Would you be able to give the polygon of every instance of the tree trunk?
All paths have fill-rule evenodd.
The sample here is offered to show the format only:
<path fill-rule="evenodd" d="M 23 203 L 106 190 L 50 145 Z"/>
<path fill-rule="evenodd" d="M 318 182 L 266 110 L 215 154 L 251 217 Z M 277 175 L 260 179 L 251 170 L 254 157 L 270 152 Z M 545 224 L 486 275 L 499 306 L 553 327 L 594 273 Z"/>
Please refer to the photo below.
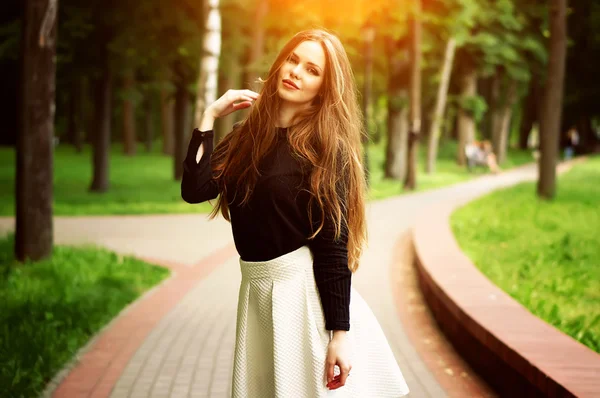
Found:
<path fill-rule="evenodd" d="M 374 31 L 371 31 L 368 38 L 365 41 L 364 46 L 364 68 L 364 83 L 362 95 L 362 108 L 364 117 L 363 121 L 364 125 L 364 135 L 361 137 L 363 146 L 363 160 L 366 179 L 368 186 L 370 183 L 370 172 L 368 150 L 370 139 L 370 127 L 371 113 L 372 91 L 373 57 L 373 47 Z"/>
<path fill-rule="evenodd" d="M 460 107 L 457 118 L 457 128 L 459 143 L 457 151 L 457 163 L 462 166 L 466 165 L 465 148 L 466 145 L 475 140 L 475 121 L 471 111 Z M 461 84 L 461 96 L 463 99 L 475 96 L 477 92 L 477 71 L 473 66 L 469 66 L 462 75 Z"/>
<path fill-rule="evenodd" d="M 230 89 L 237 88 L 236 79 L 239 75 L 240 71 L 235 57 L 231 56 L 229 58 L 229 64 L 227 68 L 219 68 L 219 92 L 223 93 Z M 215 142 L 218 142 L 225 137 L 228 133 L 232 131 L 235 120 L 235 111 L 221 118 L 217 119 L 215 126 L 216 130 L 215 138 Z"/>
<path fill-rule="evenodd" d="M 481 133 L 482 140 L 491 140 L 493 127 L 492 128 L 493 116 L 492 110 L 494 102 L 493 97 L 493 84 L 495 79 L 495 75 L 488 77 L 478 77 L 477 86 L 477 94 L 482 97 L 488 107 L 479 124 L 478 128 Z"/>
<path fill-rule="evenodd" d="M 124 77 L 124 83 L 125 99 L 123 103 L 123 127 L 124 153 L 129 156 L 132 156 L 136 154 L 137 145 L 136 134 L 135 109 L 134 103 L 132 99 L 133 93 L 135 89 L 135 77 L 133 71 L 127 71 Z"/>
<path fill-rule="evenodd" d="M 217 91 L 219 63 L 219 58 L 221 50 L 221 17 L 219 9 L 219 0 L 207 0 L 207 17 L 205 23 L 205 29 L 203 41 L 203 51 L 199 67 L 199 75 L 197 85 L 197 90 L 195 111 L 194 118 L 194 125 L 199 126 L 205 109 L 217 99 Z"/>
<path fill-rule="evenodd" d="M 82 95 L 81 99 L 82 109 L 82 115 L 84 134 L 84 143 L 93 146 L 95 137 L 96 107 L 94 103 L 96 96 L 93 92 L 95 86 L 95 80 L 91 77 L 82 77 Z"/>
<path fill-rule="evenodd" d="M 498 146 L 501 140 L 502 108 L 503 99 L 502 98 L 502 86 L 503 74 L 497 67 L 494 74 L 492 77 L 489 109 L 491 122 L 490 120 L 491 140 L 494 153 L 498 156 Z"/>
<path fill-rule="evenodd" d="M 578 132 L 580 140 L 579 144 L 577 147 L 577 153 L 592 153 L 598 151 L 599 141 L 597 137 L 593 128 L 591 119 L 590 115 L 586 112 L 580 116 L 576 123 L 576 128 Z"/>
<path fill-rule="evenodd" d="M 25 3 L 21 39 L 21 84 L 20 129 L 17 140 L 16 173 L 16 213 L 15 256 L 20 262 L 29 259 L 36 261 L 51 256 L 53 243 L 53 154 L 56 64 L 56 21 L 58 4 L 58 0 L 30 0 Z"/>
<path fill-rule="evenodd" d="M 255 11 L 253 27 L 251 31 L 252 33 L 252 38 L 248 61 L 247 65 L 247 76 L 251 90 L 259 91 L 255 82 L 260 75 L 260 69 L 258 63 L 264 54 L 265 44 L 265 35 L 264 20 L 268 12 L 269 6 L 268 0 L 257 0 L 257 3 Z"/>
<path fill-rule="evenodd" d="M 458 127 L 459 123 L 460 106 L 454 105 L 451 109 L 448 128 L 447 137 L 448 139 L 458 141 L 459 139 L 459 131 Z"/>
<path fill-rule="evenodd" d="M 408 145 L 409 121 L 408 106 L 395 106 L 389 103 L 388 108 L 388 121 L 387 126 L 388 132 L 386 154 L 386 158 L 385 177 L 389 179 L 394 179 L 403 182 L 406 177 L 407 165 L 408 155 L 407 157 Z M 408 96 L 406 91 L 404 91 L 404 99 Z M 401 97 L 401 94 L 396 94 L 396 98 Z"/>
<path fill-rule="evenodd" d="M 186 144 L 185 139 L 188 126 L 187 127 L 188 111 L 190 107 L 189 100 L 189 94 L 184 83 L 179 83 L 176 87 L 174 113 L 174 127 L 175 131 L 174 138 L 175 138 L 174 175 L 175 180 L 181 180 L 183 173 L 183 163 L 186 153 Z"/>
<path fill-rule="evenodd" d="M 388 95 L 387 114 L 387 138 L 386 147 L 385 178 L 394 179 L 400 181 L 404 181 L 406 175 L 408 136 L 408 85 L 410 76 L 410 64 L 405 41 L 396 41 L 389 37 L 386 37 L 386 55 L 389 61 Z"/>
<path fill-rule="evenodd" d="M 75 133 L 74 138 L 74 145 L 77 152 L 80 153 L 83 149 L 84 138 L 88 129 L 86 121 L 86 114 L 87 114 L 85 105 L 87 99 L 86 88 L 87 90 L 86 80 L 87 80 L 85 76 L 82 76 L 77 79 L 76 85 L 78 86 L 78 99 L 77 97 L 78 104 L 76 107 L 76 118 L 77 124 Z"/>
<path fill-rule="evenodd" d="M 162 149 L 162 153 L 166 155 L 173 156 L 174 154 L 174 122 L 173 118 L 174 114 L 174 102 L 167 92 L 165 88 L 162 88 L 160 92 L 161 116 Z"/>
<path fill-rule="evenodd" d="M 77 153 L 80 153 L 82 149 L 81 140 L 81 123 L 82 125 L 81 114 L 82 105 L 81 100 L 81 85 L 80 83 L 81 79 L 76 79 L 74 83 L 71 85 L 71 89 L 69 95 L 69 109 L 67 135 L 69 144 L 73 145 Z"/>
<path fill-rule="evenodd" d="M 526 98 L 523 102 L 522 115 L 519 131 L 519 148 L 523 150 L 527 149 L 528 147 L 529 136 L 534 124 L 538 118 L 538 101 L 539 93 L 537 77 L 533 76 L 529 83 L 528 93 Z"/>
<path fill-rule="evenodd" d="M 112 85 L 113 81 L 112 72 L 109 65 L 108 57 L 106 57 L 101 77 L 97 80 L 95 90 L 96 118 L 94 131 L 93 154 L 93 179 L 90 187 L 90 191 L 99 193 L 106 192 L 109 187 L 109 167 L 110 145 L 111 130 L 112 108 Z"/>
<path fill-rule="evenodd" d="M 411 56 L 410 102 L 410 121 L 408 145 L 407 175 L 404 184 L 404 188 L 408 190 L 414 190 L 416 187 L 416 175 L 417 161 L 416 161 L 421 125 L 421 23 L 420 19 L 421 9 L 421 0 L 414 0 L 414 12 L 411 19 L 412 31 L 410 50 Z"/>
<path fill-rule="evenodd" d="M 448 90 L 456 44 L 455 40 L 452 37 L 447 43 L 443 65 L 441 73 L 441 80 L 438 90 L 437 99 L 433 116 L 432 117 L 431 126 L 429 134 L 428 151 L 427 156 L 426 173 L 433 173 L 435 170 L 435 164 L 436 160 L 442 121 L 444 116 Z"/>
<path fill-rule="evenodd" d="M 504 162 L 506 159 L 507 148 L 510 135 L 510 125 L 513 108 L 517 98 L 517 83 L 515 80 L 511 80 L 507 89 L 506 97 L 500 113 L 500 132 L 498 138 L 498 142 L 493 144 L 496 152 L 497 160 L 499 164 Z"/>
<path fill-rule="evenodd" d="M 554 197 L 556 189 L 556 165 L 558 157 L 559 133 L 561 119 L 564 81 L 567 37 L 566 6 L 566 0 L 550 0 L 550 16 L 549 20 L 550 30 L 550 36 L 547 79 L 540 118 L 540 132 L 542 148 L 539 164 L 539 177 L 537 187 L 537 192 L 540 197 L 550 199 Z"/>
<path fill-rule="evenodd" d="M 248 89 L 259 92 L 260 90 L 260 84 L 256 82 L 260 74 L 260 68 L 258 64 L 264 54 L 265 48 L 265 35 L 264 20 L 267 15 L 269 7 L 268 0 L 256 0 L 256 6 L 254 16 L 254 21 L 248 30 L 243 30 L 246 37 L 251 36 L 250 46 L 241 54 L 241 65 L 244 65 L 241 78 L 241 89 Z M 235 112 L 234 121 L 239 122 L 245 119 L 249 114 L 251 108 L 246 108 Z"/>
<path fill-rule="evenodd" d="M 145 117 L 144 115 L 145 123 L 146 137 L 145 141 L 146 147 L 146 152 L 151 153 L 153 144 L 154 134 L 153 122 L 152 113 L 152 97 L 150 93 L 146 93 L 145 104 Z"/>
<path fill-rule="evenodd" d="M 75 81 L 71 87 L 71 91 L 69 97 L 69 106 L 68 127 L 67 132 L 68 142 L 73 145 L 77 153 L 81 153 L 83 146 L 84 124 L 85 126 L 84 113 L 84 104 L 85 98 L 83 94 L 84 84 L 84 78 L 83 77 L 75 79 Z"/>

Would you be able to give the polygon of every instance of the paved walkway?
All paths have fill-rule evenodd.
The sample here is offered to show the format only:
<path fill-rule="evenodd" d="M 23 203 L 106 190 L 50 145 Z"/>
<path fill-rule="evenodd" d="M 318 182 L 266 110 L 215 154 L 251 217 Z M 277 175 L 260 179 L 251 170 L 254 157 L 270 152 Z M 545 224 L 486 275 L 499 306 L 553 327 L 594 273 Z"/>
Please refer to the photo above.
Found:
<path fill-rule="evenodd" d="M 77 365 L 53 392 L 53 396 L 74 397 L 229 397 L 235 327 L 236 303 L 240 276 L 238 258 L 233 248 L 229 224 L 221 219 L 208 221 L 204 215 L 167 215 L 169 216 L 57 217 L 55 221 L 55 239 L 58 244 L 95 243 L 119 252 L 149 258 L 171 266 L 176 272 L 169 293 L 159 287 L 129 308 L 100 334 L 100 340 L 89 345 L 85 351 L 94 351 L 95 356 Z M 440 201 L 473 198 L 497 188 L 536 178 L 536 167 L 531 165 L 494 176 L 490 175 L 451 187 L 372 202 L 368 205 L 369 245 L 362 259 L 360 268 L 353 280 L 354 285 L 371 307 L 381 324 L 405 376 L 413 397 L 443 397 L 447 396 L 412 345 L 399 318 L 390 283 L 390 268 L 393 263 L 393 248 L 399 236 L 408 230 L 421 212 Z M 115 350 L 115 344 L 101 338 L 113 330 L 128 328 L 132 333 L 120 339 L 126 342 L 127 354 L 108 356 L 101 350 Z M 90 377 L 76 371 L 81 364 L 102 375 L 86 387 L 81 387 Z M 12 219 L 0 219 L 0 233 L 14 228 Z M 104 361 L 107 365 L 100 371 L 95 361 Z M 147 331 L 137 328 L 140 322 L 147 322 Z"/>

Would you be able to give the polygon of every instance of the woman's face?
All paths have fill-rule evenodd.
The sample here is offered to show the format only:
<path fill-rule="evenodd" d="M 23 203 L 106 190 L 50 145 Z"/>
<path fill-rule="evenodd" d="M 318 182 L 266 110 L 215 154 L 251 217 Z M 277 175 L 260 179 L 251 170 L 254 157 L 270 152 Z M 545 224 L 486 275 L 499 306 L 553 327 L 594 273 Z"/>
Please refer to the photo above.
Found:
<path fill-rule="evenodd" d="M 324 79 L 325 55 L 324 51 L 320 43 L 306 40 L 300 43 L 292 52 L 284 62 L 279 70 L 278 81 L 278 94 L 283 100 L 293 104 L 302 105 L 311 103 L 318 93 Z"/>

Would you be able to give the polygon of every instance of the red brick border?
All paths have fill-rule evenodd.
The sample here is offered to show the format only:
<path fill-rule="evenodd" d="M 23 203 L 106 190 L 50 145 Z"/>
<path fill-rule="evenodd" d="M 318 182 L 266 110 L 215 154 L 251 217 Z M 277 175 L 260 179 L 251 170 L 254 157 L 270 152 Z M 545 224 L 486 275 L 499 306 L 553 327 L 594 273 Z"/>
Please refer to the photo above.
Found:
<path fill-rule="evenodd" d="M 421 289 L 426 300 L 440 327 L 465 359 L 503 396 L 598 397 L 600 392 L 600 355 L 535 316 L 486 278 L 460 250 L 449 225 L 449 217 L 453 209 L 451 204 L 432 209 L 415 227 L 413 236 L 416 252 L 416 261 Z"/>
<path fill-rule="evenodd" d="M 98 336 L 54 391 L 51 397 L 62 398 L 93 397 L 104 398 L 109 395 L 130 360 L 152 330 L 198 282 L 237 253 L 232 243 L 207 256 L 191 267 L 172 262 L 149 258 L 141 259 L 173 270 L 173 276 L 130 305 L 104 330 Z"/>
<path fill-rule="evenodd" d="M 414 266 L 414 248 L 410 232 L 404 232 L 394 245 L 391 270 L 392 291 L 398 314 L 404 327 L 409 340 L 443 389 L 451 397 L 495 397 L 496 393 L 478 376 L 456 351 L 438 327 L 418 286 L 417 272 Z"/>

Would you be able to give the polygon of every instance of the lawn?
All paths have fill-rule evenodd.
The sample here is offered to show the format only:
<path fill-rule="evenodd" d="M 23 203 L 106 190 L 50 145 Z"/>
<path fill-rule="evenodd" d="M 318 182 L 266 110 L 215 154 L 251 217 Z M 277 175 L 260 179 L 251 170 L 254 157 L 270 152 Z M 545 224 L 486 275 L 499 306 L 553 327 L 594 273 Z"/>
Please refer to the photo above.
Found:
<path fill-rule="evenodd" d="M 88 145 L 81 154 L 76 153 L 69 145 L 61 145 L 55 150 L 54 180 L 54 215 L 154 214 L 169 213 L 208 213 L 213 206 L 208 202 L 197 205 L 189 205 L 182 200 L 180 194 L 180 182 L 173 180 L 173 159 L 158 152 L 159 145 L 155 145 L 156 151 L 146 154 L 141 145 L 136 156 L 130 157 L 123 155 L 121 145 L 115 144 L 112 148 L 110 159 L 110 176 L 111 186 L 108 192 L 103 194 L 88 192 L 92 174 L 91 150 Z M 472 173 L 455 164 L 456 143 L 449 141 L 440 148 L 436 173 L 428 176 L 422 172 L 425 154 L 425 148 L 421 145 L 417 190 L 431 189 L 457 183 L 487 172 L 482 168 Z M 375 200 L 404 193 L 401 182 L 383 179 L 384 145 L 381 143 L 369 145 L 369 154 L 371 177 L 371 188 L 369 198 Z M 14 215 L 15 150 L 11 148 L 0 148 L 0 216 Z M 506 168 L 533 161 L 529 152 L 517 151 L 510 151 L 508 161 L 502 166 Z"/>
<path fill-rule="evenodd" d="M 426 159 L 426 148 L 425 143 L 419 146 L 417 182 L 417 191 L 439 188 L 466 181 L 474 177 L 489 173 L 488 169 L 476 168 L 470 173 L 466 168 L 457 164 L 456 159 L 457 143 L 453 141 L 444 141 L 440 147 L 436 164 L 436 172 L 432 174 L 425 174 L 424 170 Z M 369 163 L 371 167 L 370 172 L 371 179 L 369 196 L 371 200 L 383 199 L 388 197 L 406 193 L 402 188 L 402 184 L 397 181 L 384 179 L 385 152 L 384 143 L 369 146 Z M 505 170 L 534 161 L 530 152 L 518 150 L 509 149 L 506 160 L 500 167 Z"/>
<path fill-rule="evenodd" d="M 128 257 L 121 256 L 103 249 L 91 247 L 72 247 L 56 246 L 52 258 L 43 261 L 20 264 L 13 259 L 13 236 L 0 237 L 0 397 L 37 397 L 49 381 L 98 330 L 110 321 L 128 304 L 169 275 L 169 270 Z"/>
<path fill-rule="evenodd" d="M 461 247 L 486 276 L 539 317 L 596 351 L 600 353 L 600 246 L 599 242 L 600 220 L 600 157 L 594 157 L 559 177 L 557 195 L 553 201 L 542 201 L 535 197 L 535 183 L 525 183 L 493 193 L 472 202 L 455 212 L 451 218 L 452 228 Z"/>
<path fill-rule="evenodd" d="M 54 193 L 55 197 L 54 208 L 54 215 L 140 214 L 209 212 L 211 207 L 209 203 L 192 206 L 184 202 L 181 198 L 179 182 L 173 179 L 173 159 L 156 152 L 146 153 L 140 145 L 137 156 L 129 157 L 123 154 L 121 145 L 113 145 L 110 157 L 110 190 L 104 194 L 92 193 L 88 190 L 92 176 L 92 161 L 91 148 L 87 145 L 82 153 L 77 154 L 71 146 L 62 145 L 55 150 L 54 167 Z M 0 148 L 0 215 L 14 215 L 15 152 L 13 148 Z"/>

